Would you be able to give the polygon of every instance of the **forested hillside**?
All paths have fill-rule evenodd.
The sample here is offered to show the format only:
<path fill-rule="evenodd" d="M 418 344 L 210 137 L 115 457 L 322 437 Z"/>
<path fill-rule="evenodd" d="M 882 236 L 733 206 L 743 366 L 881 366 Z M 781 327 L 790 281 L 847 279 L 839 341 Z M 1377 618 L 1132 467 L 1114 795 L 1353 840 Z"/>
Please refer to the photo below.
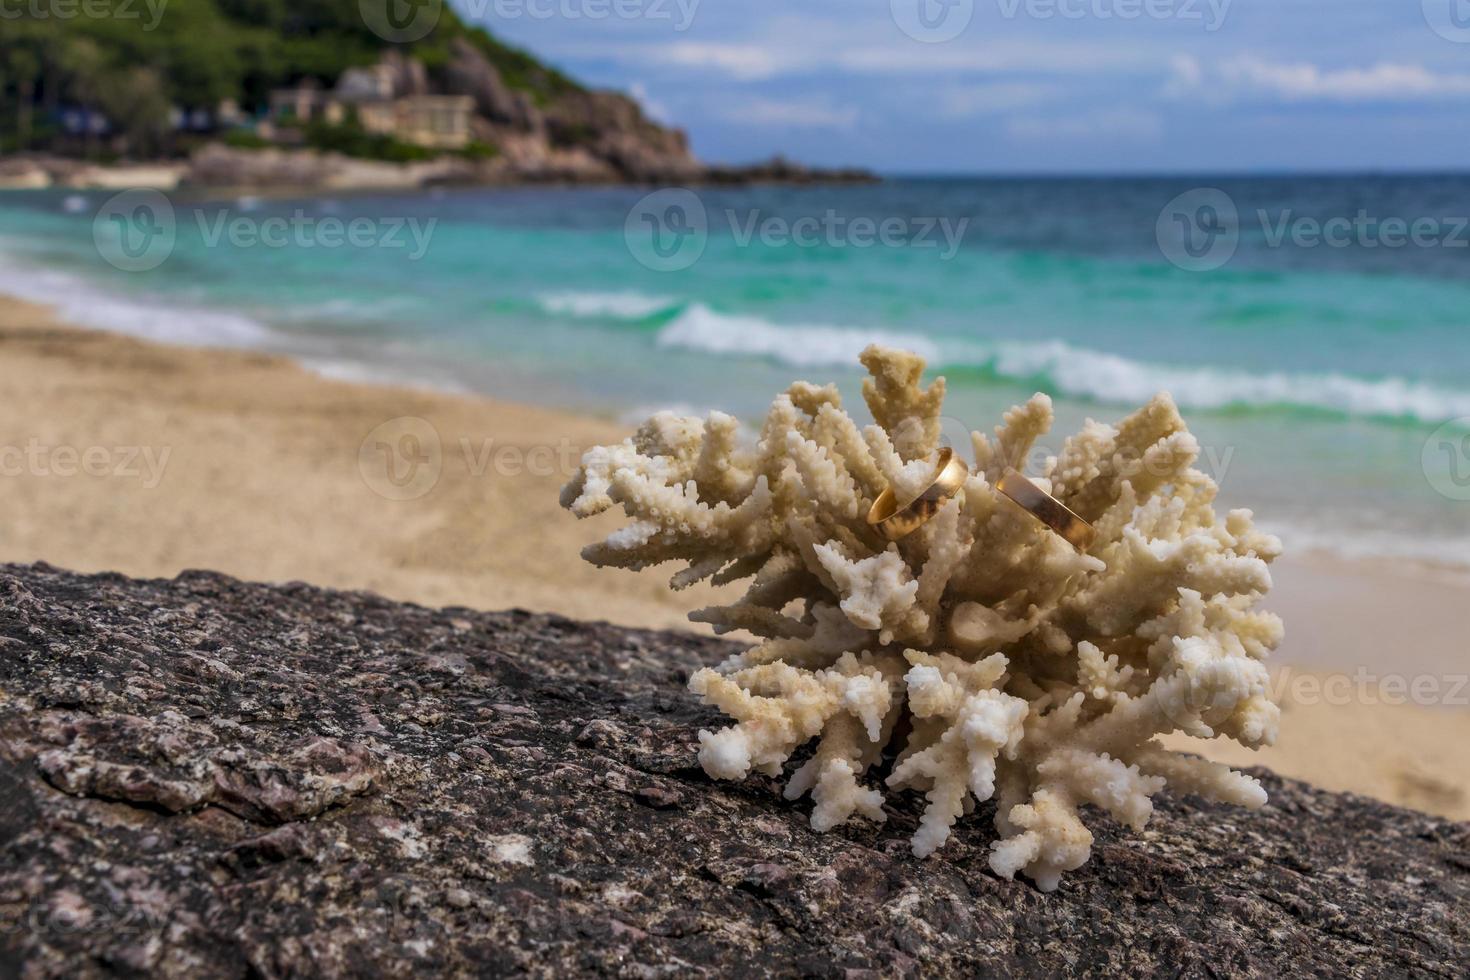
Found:
<path fill-rule="evenodd" d="M 334 80 L 347 68 L 375 63 L 390 46 L 423 63 L 432 77 L 449 67 L 454 40 L 463 38 L 494 66 L 505 86 L 544 104 L 582 89 L 575 82 L 524 52 L 503 44 L 483 30 L 467 26 L 446 4 L 431 34 L 417 43 L 394 46 L 373 32 L 363 18 L 358 0 L 89 0 L 83 3 L 19 5 L 0 22 L 0 151 L 50 149 L 63 135 L 59 113 L 80 108 L 106 117 L 134 154 L 158 153 L 171 141 L 170 110 L 212 110 L 226 100 L 233 100 L 247 113 L 263 110 L 271 90 L 308 78 Z"/>

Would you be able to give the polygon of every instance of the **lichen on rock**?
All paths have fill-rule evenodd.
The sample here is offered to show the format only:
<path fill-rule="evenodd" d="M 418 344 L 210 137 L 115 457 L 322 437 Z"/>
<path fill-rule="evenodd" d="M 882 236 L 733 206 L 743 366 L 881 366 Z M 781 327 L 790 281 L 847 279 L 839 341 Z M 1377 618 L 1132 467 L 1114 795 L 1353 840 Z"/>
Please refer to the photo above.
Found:
<path fill-rule="evenodd" d="M 1046 891 L 1089 859 L 1092 839 L 1078 808 L 1091 803 L 1128 827 L 1142 829 L 1163 786 L 1256 809 L 1266 801 L 1259 781 L 1220 765 L 1165 750 L 1156 738 L 1176 732 L 1261 747 L 1275 740 L 1280 712 L 1269 698 L 1265 659 L 1282 638 L 1281 622 L 1254 607 L 1271 586 L 1268 564 L 1281 553 L 1278 539 L 1254 529 L 1250 511 L 1214 512 L 1215 482 L 1193 466 L 1200 449 L 1166 393 L 1114 426 L 1091 421 L 1044 463 L 1035 481 L 1097 528 L 1096 542 L 1083 554 L 997 492 L 995 485 L 1008 466 L 1021 468 L 1053 421 L 1050 399 L 1041 394 L 1007 413 L 993 435 L 971 434 L 975 465 L 964 487 L 924 528 L 895 544 L 883 540 L 865 521 L 870 506 L 889 485 L 902 497 L 918 494 L 933 474 L 941 437 L 942 378 L 924 387 L 922 358 L 872 346 L 863 352 L 865 399 L 876 424 L 862 428 L 843 410 L 837 388 L 798 382 L 775 400 L 757 440 L 744 439 L 737 420 L 716 412 L 705 420 L 658 413 L 622 444 L 591 449 L 563 493 L 563 505 L 584 518 L 621 505 L 631 523 L 583 552 L 596 565 L 636 569 L 680 560 L 672 587 L 750 580 L 740 600 L 690 614 L 720 632 L 747 630 L 763 642 L 690 679 L 690 688 L 734 721 L 719 732 L 700 731 L 700 763 L 716 779 L 780 774 L 793 754 L 815 740 L 811 757 L 789 778 L 787 797 L 812 796 L 812 827 L 826 831 L 855 816 L 884 821 L 883 786 L 926 793 L 928 804 L 911 846 L 920 858 L 934 853 L 977 801 L 997 800 L 991 868 L 1007 878 L 1023 872 Z"/>

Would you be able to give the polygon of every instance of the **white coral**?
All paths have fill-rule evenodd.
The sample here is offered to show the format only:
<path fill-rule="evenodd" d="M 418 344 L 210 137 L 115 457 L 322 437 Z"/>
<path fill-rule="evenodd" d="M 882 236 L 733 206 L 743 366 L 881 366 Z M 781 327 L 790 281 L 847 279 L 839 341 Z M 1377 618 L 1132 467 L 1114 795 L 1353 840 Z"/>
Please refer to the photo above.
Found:
<path fill-rule="evenodd" d="M 1089 858 L 1092 839 L 1078 808 L 1090 803 L 1132 828 L 1143 827 L 1163 786 L 1249 807 L 1266 802 L 1259 783 L 1226 767 L 1164 750 L 1155 737 L 1175 732 L 1268 746 L 1275 737 L 1280 712 L 1270 700 L 1264 659 L 1282 638 L 1280 620 L 1253 607 L 1272 584 L 1267 566 L 1281 551 L 1278 540 L 1253 528 L 1248 510 L 1216 518 L 1214 482 L 1192 467 L 1199 448 L 1166 394 L 1114 426 L 1088 421 L 1034 479 L 1096 526 L 1099 536 L 1084 555 L 994 491 L 994 484 L 1009 465 L 1022 468 L 1053 419 L 1044 394 L 1009 412 L 993 437 L 972 433 L 976 467 L 963 489 L 924 528 L 894 545 L 866 525 L 865 513 L 887 485 L 912 495 L 931 477 L 939 441 L 943 380 L 922 388 L 922 359 L 873 346 L 863 353 L 865 398 L 877 424 L 863 430 L 843 411 L 836 388 L 799 383 L 776 400 L 756 442 L 743 441 L 736 420 L 717 413 L 704 421 L 661 414 L 622 445 L 592 449 L 562 499 L 580 517 L 621 505 L 632 523 L 583 553 L 596 564 L 637 569 L 672 560 L 688 563 L 672 583 L 751 581 L 741 600 L 691 615 L 721 631 L 747 629 L 765 641 L 690 680 L 690 688 L 735 721 L 729 728 L 700 734 L 700 762 L 714 778 L 741 779 L 753 770 L 778 775 L 793 754 L 815 740 L 815 749 L 789 780 L 787 796 L 813 795 L 812 826 L 825 831 L 856 815 L 886 819 L 874 770 L 887 769 L 886 787 L 927 794 L 912 848 L 922 858 L 943 845 L 959 817 L 980 801 L 997 800 L 991 868 L 1008 877 L 1022 871 L 1048 891 Z"/>

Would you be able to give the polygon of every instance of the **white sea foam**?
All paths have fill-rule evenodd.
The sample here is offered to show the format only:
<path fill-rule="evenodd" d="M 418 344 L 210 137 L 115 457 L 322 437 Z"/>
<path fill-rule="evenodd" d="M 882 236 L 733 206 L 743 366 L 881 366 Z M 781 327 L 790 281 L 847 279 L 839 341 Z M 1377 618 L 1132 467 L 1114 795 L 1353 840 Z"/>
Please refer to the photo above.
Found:
<path fill-rule="evenodd" d="M 538 297 L 539 304 L 546 312 L 584 318 L 602 318 L 640 320 L 657 313 L 672 309 L 678 305 L 675 299 L 647 295 L 635 292 L 571 292 L 548 293 Z"/>
<path fill-rule="evenodd" d="M 1352 533 L 1343 533 L 1344 522 L 1321 526 L 1273 521 L 1264 518 L 1259 522 L 1262 529 L 1279 536 L 1289 555 L 1316 553 L 1351 560 L 1390 559 L 1416 562 L 1460 570 L 1470 568 L 1470 536 L 1433 536 L 1421 533 L 1373 530 L 1358 522 L 1351 523 Z"/>
<path fill-rule="evenodd" d="M 1409 418 L 1432 424 L 1470 415 L 1470 391 L 1457 391 L 1395 377 L 1368 379 L 1336 374 L 1251 373 L 1210 368 L 1151 364 L 1053 341 L 1033 344 L 1013 343 L 997 345 L 992 355 L 977 366 L 991 369 L 998 377 L 1020 381 L 1036 379 L 1049 383 L 1058 393 L 1096 401 L 1129 404 L 1145 400 L 1161 389 L 1169 391 L 1181 406 L 1197 409 L 1281 406 L 1331 411 L 1351 416 Z"/>
<path fill-rule="evenodd" d="M 128 334 L 156 341 L 201 346 L 250 348 L 264 346 L 270 334 L 269 328 L 248 316 L 229 312 L 182 307 L 100 290 L 81 278 L 59 270 L 18 265 L 6 257 L 0 264 L 0 293 L 55 308 L 61 320 L 79 326 Z"/>
<path fill-rule="evenodd" d="M 693 350 L 717 355 L 762 357 L 799 367 L 853 365 L 858 351 L 871 342 L 910 349 L 926 357 L 935 368 L 971 368 L 989 372 L 999 380 L 1037 384 L 1060 395 L 1108 404 L 1137 405 L 1161 390 L 1169 391 L 1182 407 L 1200 410 L 1278 407 L 1326 411 L 1355 417 L 1406 418 L 1432 424 L 1470 416 L 1470 392 L 1394 377 L 1375 379 L 1336 374 L 1253 373 L 1239 370 L 1151 363 L 1053 341 L 1031 343 L 970 341 L 867 328 L 814 325 L 781 325 L 756 316 L 723 314 L 695 302 L 664 327 L 657 338 L 660 346 Z"/>
<path fill-rule="evenodd" d="M 691 305 L 661 330 L 657 338 L 661 347 L 693 350 L 715 354 L 761 356 L 799 367 L 852 365 L 863 348 L 875 343 L 911 350 L 931 360 L 937 360 L 940 352 L 934 341 L 920 335 L 863 328 L 813 325 L 803 326 L 780 326 L 758 317 L 721 314 L 702 304 Z"/>

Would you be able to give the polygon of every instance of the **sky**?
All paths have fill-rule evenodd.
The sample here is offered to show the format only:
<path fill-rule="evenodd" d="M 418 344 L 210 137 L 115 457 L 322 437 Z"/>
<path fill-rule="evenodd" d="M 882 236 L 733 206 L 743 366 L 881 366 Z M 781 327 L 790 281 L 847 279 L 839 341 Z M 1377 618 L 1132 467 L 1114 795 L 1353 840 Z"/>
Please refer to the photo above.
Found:
<path fill-rule="evenodd" d="M 450 0 L 463 15 L 592 85 L 631 92 L 655 118 L 685 127 L 701 159 L 745 163 L 781 152 L 812 165 L 862 165 L 888 173 L 1138 173 L 1465 169 L 1470 155 L 1470 0 Z"/>

